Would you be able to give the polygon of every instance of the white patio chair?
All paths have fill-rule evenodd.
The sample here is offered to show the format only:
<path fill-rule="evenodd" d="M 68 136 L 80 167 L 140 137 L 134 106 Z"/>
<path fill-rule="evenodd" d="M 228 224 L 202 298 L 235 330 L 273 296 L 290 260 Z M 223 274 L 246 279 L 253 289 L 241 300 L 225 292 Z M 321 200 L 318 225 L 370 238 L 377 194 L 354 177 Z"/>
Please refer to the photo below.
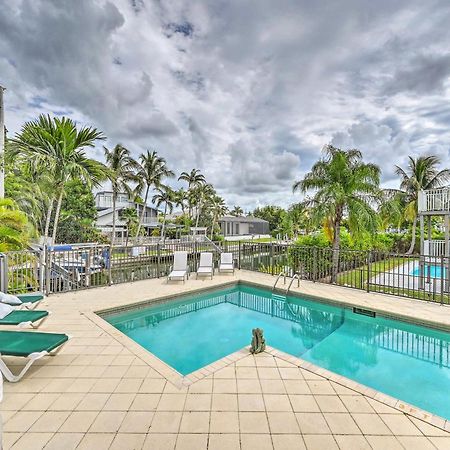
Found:
<path fill-rule="evenodd" d="M 234 275 L 234 270 L 235 270 L 233 261 L 233 257 L 232 253 L 221 253 L 221 255 L 219 267 L 219 272 L 232 272 Z"/>
<path fill-rule="evenodd" d="M 175 251 L 174 254 L 174 263 L 171 270 L 170 274 L 168 276 L 168 281 L 173 280 L 181 280 L 184 282 L 189 275 L 188 268 L 187 258 L 188 254 L 187 251 Z"/>
<path fill-rule="evenodd" d="M 197 279 L 199 275 L 202 276 L 209 276 L 213 278 L 214 271 L 213 262 L 213 254 L 210 252 L 204 252 L 200 253 L 200 259 L 198 268 L 196 273 Z"/>

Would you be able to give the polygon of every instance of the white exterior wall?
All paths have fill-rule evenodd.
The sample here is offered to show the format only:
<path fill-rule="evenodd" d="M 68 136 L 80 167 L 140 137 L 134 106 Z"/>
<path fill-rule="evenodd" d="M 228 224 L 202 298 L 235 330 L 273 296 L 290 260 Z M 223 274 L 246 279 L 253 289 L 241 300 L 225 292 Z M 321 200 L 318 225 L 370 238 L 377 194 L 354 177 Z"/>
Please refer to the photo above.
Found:
<path fill-rule="evenodd" d="M 112 226 L 113 218 L 113 213 L 111 212 L 109 213 L 108 213 L 98 217 L 96 223 L 98 227 L 101 227 Z M 117 209 L 116 211 L 116 226 L 125 226 L 125 222 L 124 222 L 119 219 L 119 215 Z"/>
<path fill-rule="evenodd" d="M 249 224 L 247 223 L 238 223 L 238 231 L 236 228 L 236 223 L 235 225 L 235 229 L 233 234 L 245 234 L 243 235 L 249 234 Z"/>

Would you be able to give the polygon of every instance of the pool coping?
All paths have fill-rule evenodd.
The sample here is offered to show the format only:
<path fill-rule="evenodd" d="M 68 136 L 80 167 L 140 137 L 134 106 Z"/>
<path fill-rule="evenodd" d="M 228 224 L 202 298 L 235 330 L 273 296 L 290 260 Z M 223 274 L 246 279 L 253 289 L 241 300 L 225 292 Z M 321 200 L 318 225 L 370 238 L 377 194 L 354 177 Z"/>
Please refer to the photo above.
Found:
<path fill-rule="evenodd" d="M 267 285 L 240 279 L 222 283 L 209 288 L 201 288 L 172 295 L 167 295 L 148 300 L 140 301 L 115 307 L 98 310 L 80 312 L 86 317 L 114 338 L 121 344 L 146 363 L 179 389 L 189 386 L 200 380 L 249 355 L 249 345 L 185 376 L 181 374 L 165 362 L 117 329 L 103 318 L 101 314 L 117 312 L 139 307 L 143 308 L 188 296 L 242 284 L 267 289 Z M 290 363 L 304 370 L 308 371 L 402 412 L 408 414 L 443 430 L 450 431 L 450 420 L 424 410 L 338 374 L 272 347 L 266 346 L 266 353 Z M 401 314 L 393 314 L 381 309 L 371 307 L 371 309 L 384 318 L 400 320 L 405 322 L 449 332 L 449 327 L 430 320 L 420 321 L 413 317 Z M 359 305 L 356 303 L 330 299 L 299 292 L 291 291 L 290 294 L 295 297 L 308 299 L 330 305 L 337 305 L 347 308 L 352 308 Z M 275 289 L 274 292 L 284 293 L 283 289 Z"/>

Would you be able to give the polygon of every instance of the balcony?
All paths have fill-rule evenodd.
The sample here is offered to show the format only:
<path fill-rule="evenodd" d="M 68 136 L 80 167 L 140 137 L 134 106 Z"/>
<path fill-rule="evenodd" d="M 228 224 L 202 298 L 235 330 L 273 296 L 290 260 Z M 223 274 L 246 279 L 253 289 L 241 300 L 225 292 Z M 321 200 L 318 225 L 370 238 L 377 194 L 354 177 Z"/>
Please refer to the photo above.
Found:
<path fill-rule="evenodd" d="M 158 227 L 159 225 L 159 223 L 157 217 L 144 217 L 142 221 L 142 224 L 148 226 L 154 227 Z"/>
<path fill-rule="evenodd" d="M 112 201 L 112 197 L 97 197 L 95 200 L 96 207 L 99 209 L 108 209 L 113 207 Z M 119 200 L 119 198 L 116 202 L 116 208 L 119 208 L 123 207 L 124 208 L 133 206 L 133 204 L 126 200 Z"/>
<path fill-rule="evenodd" d="M 440 257 L 447 256 L 448 252 L 447 253 L 449 243 L 448 242 L 446 246 L 446 241 L 444 240 L 425 240 L 424 243 L 423 253 L 425 256 L 436 257 Z"/>
<path fill-rule="evenodd" d="M 450 188 L 443 188 L 439 189 L 432 189 L 419 192 L 418 201 L 418 209 L 419 213 L 431 215 L 431 214 L 438 215 L 443 215 L 450 214 Z"/>

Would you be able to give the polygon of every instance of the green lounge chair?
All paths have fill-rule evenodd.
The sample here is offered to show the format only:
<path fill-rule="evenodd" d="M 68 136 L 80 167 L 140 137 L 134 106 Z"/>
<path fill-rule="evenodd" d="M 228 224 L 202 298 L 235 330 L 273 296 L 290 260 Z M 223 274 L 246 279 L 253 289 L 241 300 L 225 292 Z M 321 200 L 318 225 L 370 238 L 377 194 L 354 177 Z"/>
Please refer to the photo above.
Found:
<path fill-rule="evenodd" d="M 0 325 L 17 325 L 21 327 L 31 326 L 33 328 L 38 328 L 44 321 L 48 316 L 49 312 L 45 311 L 23 310 L 14 310 L 2 319 L 0 319 Z"/>
<path fill-rule="evenodd" d="M 62 345 L 70 338 L 65 334 L 35 332 L 13 331 L 0 331 L 0 371 L 7 380 L 11 382 L 18 382 L 25 374 L 33 363 L 44 356 L 56 354 L 62 347 Z M 6 356 L 25 357 L 29 359 L 27 363 L 18 375 L 14 375 L 2 359 Z"/>
<path fill-rule="evenodd" d="M 17 297 L 22 301 L 22 305 L 20 305 L 20 308 L 33 309 L 35 309 L 40 302 L 44 297 L 43 293 L 37 292 L 33 292 L 35 293 L 18 294 Z"/>

